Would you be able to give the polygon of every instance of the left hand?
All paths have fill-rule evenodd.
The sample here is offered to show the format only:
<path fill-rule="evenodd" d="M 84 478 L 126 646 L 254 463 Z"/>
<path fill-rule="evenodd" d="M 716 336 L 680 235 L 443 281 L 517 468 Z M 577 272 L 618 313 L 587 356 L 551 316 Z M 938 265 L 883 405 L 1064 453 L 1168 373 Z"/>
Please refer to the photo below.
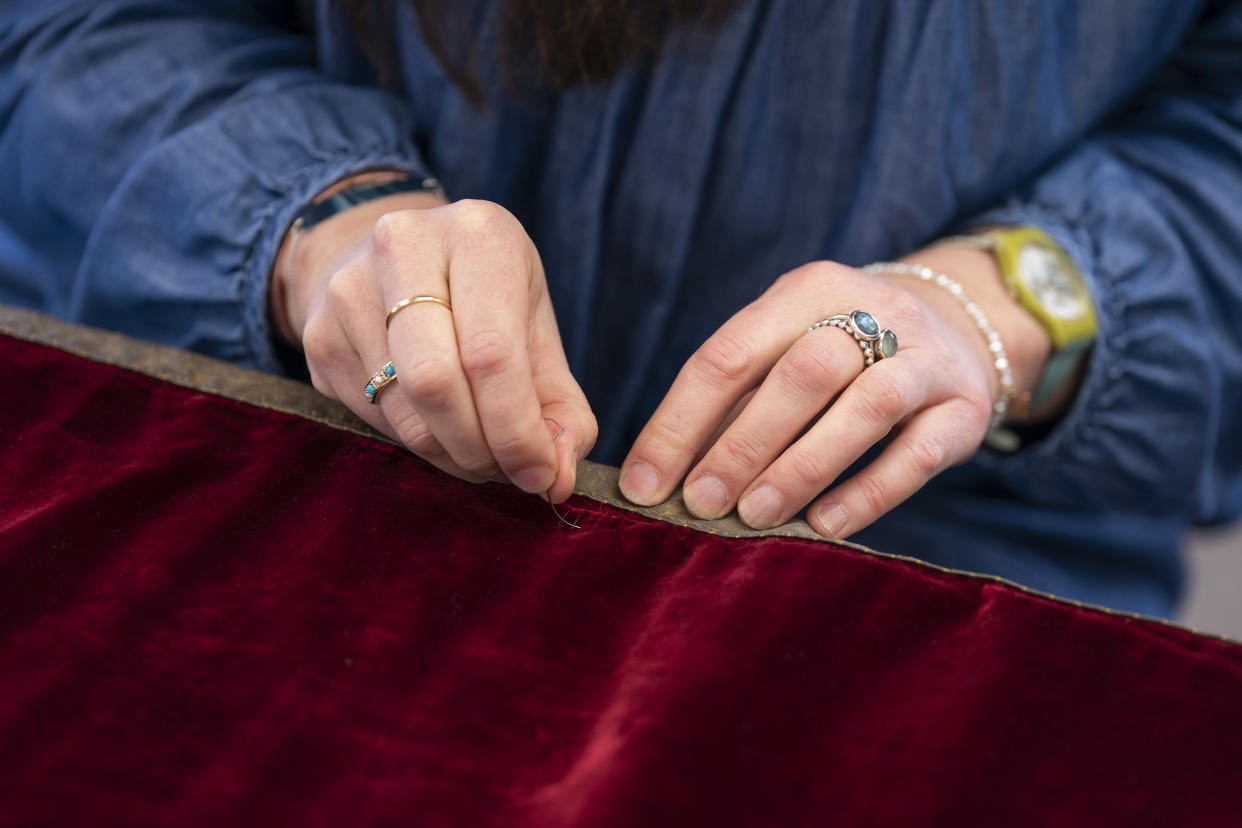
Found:
<path fill-rule="evenodd" d="M 790 519 L 814 499 L 806 520 L 824 536 L 843 538 L 866 526 L 913 494 L 936 474 L 971 457 L 982 443 L 1000 387 L 992 355 L 975 323 L 945 289 L 908 276 L 879 276 L 830 262 L 816 262 L 783 275 L 760 298 L 733 316 L 689 359 L 624 461 L 620 488 L 631 501 L 648 506 L 665 500 L 683 478 L 686 507 L 696 516 L 714 520 L 737 506 L 742 521 L 753 528 L 768 529 Z M 968 295 L 982 306 L 1011 352 L 1032 355 L 1035 363 L 1013 367 L 1020 389 L 1038 377 L 1040 346 L 1011 348 L 1011 336 L 1039 336 L 1032 319 L 1015 317 L 994 271 L 979 283 L 979 297 L 963 279 Z M 898 336 L 899 351 L 865 370 L 861 348 L 847 332 L 830 326 L 807 332 L 816 320 L 856 310 L 867 311 Z M 842 483 L 837 479 L 852 463 L 895 431 L 895 436 L 872 463 Z M 1006 331 L 1001 320 L 1013 321 L 1020 331 Z"/>

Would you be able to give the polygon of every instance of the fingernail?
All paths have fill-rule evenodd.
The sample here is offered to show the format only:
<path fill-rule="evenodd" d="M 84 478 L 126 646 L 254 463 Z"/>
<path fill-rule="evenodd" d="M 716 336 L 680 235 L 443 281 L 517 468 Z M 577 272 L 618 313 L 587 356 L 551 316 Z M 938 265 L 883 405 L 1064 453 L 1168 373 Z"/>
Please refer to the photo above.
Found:
<path fill-rule="evenodd" d="M 781 495 L 772 486 L 764 485 L 752 492 L 743 499 L 739 505 L 739 513 L 744 523 L 753 528 L 762 529 L 770 528 L 778 522 L 783 506 Z"/>
<path fill-rule="evenodd" d="M 524 469 L 513 475 L 512 480 L 517 487 L 529 493 L 542 493 L 547 491 L 555 481 L 556 473 L 552 470 L 541 466 Z"/>
<path fill-rule="evenodd" d="M 641 461 L 635 461 L 623 471 L 620 480 L 620 487 L 626 498 L 639 505 L 653 505 L 659 486 L 659 476 L 653 467 Z"/>
<path fill-rule="evenodd" d="M 816 508 L 815 513 L 817 523 L 823 527 L 821 533 L 827 537 L 836 538 L 848 520 L 848 514 L 840 503 L 830 502 Z"/>
<path fill-rule="evenodd" d="M 700 518 L 713 519 L 720 517 L 727 511 L 728 503 L 728 493 L 723 483 L 717 478 L 711 475 L 705 474 L 692 482 L 683 493 L 684 500 L 689 511 Z"/>

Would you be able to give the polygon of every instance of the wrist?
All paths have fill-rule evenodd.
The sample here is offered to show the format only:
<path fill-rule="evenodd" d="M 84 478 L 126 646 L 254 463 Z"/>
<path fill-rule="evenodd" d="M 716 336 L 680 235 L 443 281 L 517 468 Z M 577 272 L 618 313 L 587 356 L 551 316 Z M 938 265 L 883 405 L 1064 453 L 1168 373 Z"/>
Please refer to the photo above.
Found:
<path fill-rule="evenodd" d="M 302 230 L 296 223 L 287 231 L 273 267 L 269 297 L 273 323 L 286 341 L 300 347 L 308 304 L 315 294 L 315 287 L 329 274 L 334 272 L 355 255 L 369 239 L 377 220 L 386 213 L 407 209 L 420 209 L 441 206 L 446 202 L 438 193 L 428 191 L 395 193 L 358 204 Z M 392 171 L 371 171 L 340 180 L 316 196 L 312 203 L 317 204 L 351 187 L 405 179 L 406 173 Z"/>
<path fill-rule="evenodd" d="M 1006 288 L 995 256 L 989 251 L 964 245 L 940 244 L 923 249 L 901 259 L 948 275 L 960 284 L 965 295 L 980 308 L 1001 338 L 1012 374 L 1017 399 L 1021 400 L 1038 384 L 1051 353 L 1051 341 L 1047 332 L 1034 317 L 1021 306 Z M 974 331 L 974 324 L 954 298 L 936 285 L 921 282 L 904 285 L 947 320 L 955 320 L 965 332 L 967 340 L 988 369 L 994 400 L 1000 396 L 1000 385 L 986 341 Z"/>

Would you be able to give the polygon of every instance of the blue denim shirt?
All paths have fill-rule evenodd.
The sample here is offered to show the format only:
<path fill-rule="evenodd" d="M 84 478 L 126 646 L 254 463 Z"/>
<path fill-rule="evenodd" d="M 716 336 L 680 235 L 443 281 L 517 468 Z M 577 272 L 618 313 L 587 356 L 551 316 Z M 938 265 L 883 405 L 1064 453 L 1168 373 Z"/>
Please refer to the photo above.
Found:
<path fill-rule="evenodd" d="M 610 82 L 515 102 L 494 91 L 489 108 L 474 108 L 446 81 L 402 3 L 396 24 L 401 93 L 385 92 L 321 3 L 302 12 L 276 0 L 18 0 L 0 21 L 0 299 L 273 371 L 280 369 L 266 312 L 267 283 L 277 249 L 294 213 L 334 180 L 371 167 L 396 168 L 439 177 L 450 195 L 499 201 L 521 218 L 542 253 L 567 352 L 601 422 L 596 459 L 617 463 L 691 351 L 788 268 L 825 257 L 855 265 L 902 254 L 958 227 L 1003 221 L 1039 224 L 1066 248 L 1092 282 L 1101 328 L 1083 386 L 1068 414 L 1045 439 L 1011 457 L 982 452 L 856 537 L 866 544 L 1109 606 L 1166 615 L 1179 590 L 1178 543 L 1187 524 L 1235 518 L 1242 504 L 1242 3 L 1222 0 L 964 0 L 751 0 L 717 32 L 678 32 L 654 67 L 627 70 Z M 495 33 L 481 14 L 478 35 L 484 55 Z"/>

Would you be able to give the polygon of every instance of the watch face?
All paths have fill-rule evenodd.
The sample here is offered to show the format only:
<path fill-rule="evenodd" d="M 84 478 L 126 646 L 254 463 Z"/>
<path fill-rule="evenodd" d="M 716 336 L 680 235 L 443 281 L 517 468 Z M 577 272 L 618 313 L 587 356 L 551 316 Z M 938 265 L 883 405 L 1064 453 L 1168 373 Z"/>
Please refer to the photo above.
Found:
<path fill-rule="evenodd" d="M 1026 285 L 1036 300 L 1047 312 L 1060 319 L 1075 320 L 1085 316 L 1088 310 L 1087 297 L 1075 275 L 1067 270 L 1062 260 L 1055 251 L 1036 244 L 1027 244 L 1019 251 L 1017 264 L 1018 276 Z"/>

